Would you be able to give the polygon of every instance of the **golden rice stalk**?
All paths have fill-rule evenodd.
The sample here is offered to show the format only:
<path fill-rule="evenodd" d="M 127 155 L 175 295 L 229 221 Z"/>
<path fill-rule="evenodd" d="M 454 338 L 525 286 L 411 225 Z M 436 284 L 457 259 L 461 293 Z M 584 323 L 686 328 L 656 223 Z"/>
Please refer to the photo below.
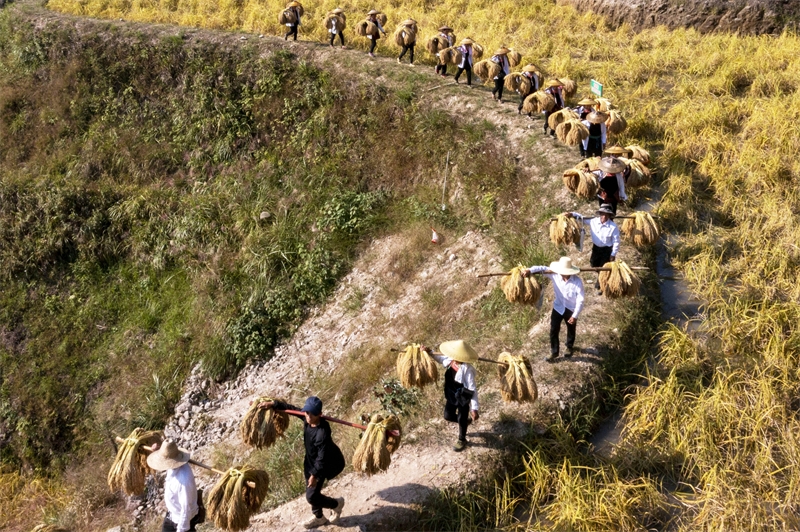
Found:
<path fill-rule="evenodd" d="M 336 31 L 340 33 L 344 30 L 346 22 L 345 21 L 344 14 L 340 14 L 328 13 L 324 21 L 325 27 L 328 31 L 335 27 Z"/>
<path fill-rule="evenodd" d="M 659 237 L 659 231 L 657 226 L 651 215 L 646 212 L 634 212 L 632 218 L 625 219 L 622 224 L 621 231 L 627 240 L 631 241 L 636 247 L 647 246 L 656 243 Z"/>
<path fill-rule="evenodd" d="M 279 14 L 278 19 L 279 24 L 283 25 L 286 24 L 293 24 L 296 22 L 297 18 L 294 12 L 290 9 L 286 9 Z"/>
<path fill-rule="evenodd" d="M 578 196 L 587 199 L 595 199 L 599 188 L 599 183 L 596 175 L 591 172 L 581 172 L 581 180 L 577 187 L 576 194 Z"/>
<path fill-rule="evenodd" d="M 374 24 L 367 20 L 359 22 L 356 26 L 355 31 L 358 36 L 365 37 L 372 34 L 367 31 L 367 28 L 377 30 L 377 28 Z"/>
<path fill-rule="evenodd" d="M 569 120 L 574 119 L 579 119 L 579 115 L 574 111 L 570 108 L 564 108 L 560 110 L 553 113 L 548 116 L 548 127 L 553 130 L 556 130 L 558 125 Z"/>
<path fill-rule="evenodd" d="M 69 532 L 67 529 L 59 527 L 55 525 L 47 524 L 41 524 L 33 528 L 31 532 Z"/>
<path fill-rule="evenodd" d="M 373 416 L 354 453 L 352 462 L 355 470 L 370 476 L 381 471 L 385 471 L 391 463 L 391 454 L 400 446 L 400 436 L 393 436 L 387 433 L 388 430 L 402 431 L 398 418 L 392 414 L 385 418 L 379 414 Z"/>
<path fill-rule="evenodd" d="M 507 58 L 509 62 L 510 68 L 514 68 L 521 63 L 522 59 L 522 55 L 516 51 L 512 50 L 507 54 Z"/>
<path fill-rule="evenodd" d="M 377 13 L 376 18 L 381 25 L 382 27 L 386 27 L 387 21 L 387 15 L 384 13 Z"/>
<path fill-rule="evenodd" d="M 236 468 L 231 468 L 227 470 L 210 491 L 206 505 L 209 518 L 213 521 L 216 527 L 228 531 L 240 531 L 248 528 L 250 516 L 259 510 L 269 488 L 269 477 L 265 471 L 257 470 L 246 465 Z M 255 488 L 248 486 L 248 482 L 254 482 Z"/>
<path fill-rule="evenodd" d="M 599 170 L 600 157 L 591 157 L 583 160 L 575 166 L 576 169 L 592 172 Z"/>
<path fill-rule="evenodd" d="M 433 37 L 426 42 L 426 50 L 433 55 L 437 54 L 448 47 L 448 42 L 440 36 L 436 35 L 438 36 Z"/>
<path fill-rule="evenodd" d="M 626 187 L 633 188 L 648 186 L 651 180 L 651 171 L 641 161 L 634 159 L 621 158 L 618 158 L 630 167 L 630 173 L 626 182 Z"/>
<path fill-rule="evenodd" d="M 484 51 L 484 47 L 476 43 L 472 44 L 474 58 L 475 60 L 479 60 L 483 57 Z"/>
<path fill-rule="evenodd" d="M 562 213 L 557 216 L 556 220 L 550 222 L 549 232 L 551 242 L 557 245 L 562 245 L 566 246 L 572 244 L 579 245 L 580 241 L 580 236 L 581 224 L 574 218 Z"/>
<path fill-rule="evenodd" d="M 518 72 L 514 72 L 509 74 L 505 77 L 504 84 L 504 89 L 512 91 L 517 91 L 521 80 L 524 76 Z"/>
<path fill-rule="evenodd" d="M 538 397 L 538 388 L 532 376 L 532 369 L 530 361 L 525 356 L 514 356 L 507 352 L 500 353 L 498 361 L 508 366 L 498 366 L 498 375 L 500 378 L 500 389 L 502 399 L 506 402 L 534 402 Z"/>
<path fill-rule="evenodd" d="M 615 299 L 623 297 L 632 297 L 637 295 L 642 282 L 624 261 L 612 261 L 604 265 L 605 268 L 611 268 L 611 271 L 603 271 L 599 272 L 599 282 L 601 291 L 604 296 L 610 299 Z"/>
<path fill-rule="evenodd" d="M 518 93 L 522 96 L 526 96 L 531 93 L 532 87 L 531 79 L 526 76 L 522 76 L 518 83 L 519 85 L 518 89 L 516 89 Z"/>
<path fill-rule="evenodd" d="M 562 84 L 564 92 L 565 99 L 573 97 L 576 93 L 577 89 L 577 83 L 573 80 L 566 78 L 558 78 Z"/>
<path fill-rule="evenodd" d="M 597 97 L 599 98 L 594 98 L 598 105 L 598 110 L 605 113 L 615 109 L 615 108 L 611 101 L 605 98 L 601 98 Z"/>
<path fill-rule="evenodd" d="M 650 155 L 648 151 L 641 147 L 637 145 L 631 145 L 624 148 L 627 150 L 631 150 L 632 154 L 631 158 L 637 160 L 641 162 L 646 166 L 650 166 Z"/>
<path fill-rule="evenodd" d="M 457 66 L 461 63 L 462 59 L 462 53 L 455 47 L 449 47 L 439 52 L 439 64 L 452 64 Z"/>
<path fill-rule="evenodd" d="M 275 411 L 271 408 L 262 408 L 257 405 L 275 399 L 267 397 L 258 397 L 251 405 L 240 425 L 240 434 L 243 442 L 258 449 L 267 448 L 273 445 L 278 437 L 282 437 L 289 424 L 289 417 L 287 413 Z"/>
<path fill-rule="evenodd" d="M 558 125 L 555 130 L 557 138 L 562 142 L 570 146 L 577 146 L 581 141 L 589 136 L 589 130 L 579 119 L 575 118 L 576 119 L 570 119 Z"/>
<path fill-rule="evenodd" d="M 510 275 L 503 276 L 501 280 L 501 288 L 509 302 L 530 305 L 536 305 L 541 295 L 541 286 L 538 281 L 534 276 L 523 277 L 522 273 L 527 269 L 524 266 L 520 265 L 511 270 Z"/>
<path fill-rule="evenodd" d="M 502 67 L 498 64 L 490 60 L 483 60 L 476 63 L 473 67 L 473 73 L 485 82 L 487 82 L 497 76 L 502 72 Z"/>
<path fill-rule="evenodd" d="M 146 461 L 146 454 L 140 451 L 141 446 L 150 446 L 156 443 L 160 444 L 163 438 L 162 433 L 158 431 L 147 431 L 136 427 L 119 447 L 116 457 L 108 474 L 107 480 L 110 490 L 114 493 L 121 490 L 127 495 L 141 495 L 145 488 L 145 478 L 151 471 Z"/>
<path fill-rule="evenodd" d="M 398 356 L 396 367 L 399 378 L 403 387 L 408 388 L 413 386 L 420 387 L 436 382 L 438 378 L 438 365 L 435 360 L 424 351 L 421 350 L 419 344 L 409 344 L 403 353 Z"/>
<path fill-rule="evenodd" d="M 612 134 L 619 134 L 623 132 L 627 127 L 627 122 L 623 116 L 619 112 L 615 110 L 608 111 L 609 116 L 605 123 L 606 123 L 607 131 Z"/>
<path fill-rule="evenodd" d="M 525 100 L 523 104 L 523 112 L 527 114 L 540 113 L 545 111 L 550 112 L 555 106 L 555 100 L 553 96 L 540 90 L 529 95 Z"/>
<path fill-rule="evenodd" d="M 416 40 L 416 32 L 411 28 L 407 26 L 399 25 L 396 29 L 393 36 L 395 41 L 396 45 L 401 47 L 405 45 L 406 46 L 413 44 Z"/>

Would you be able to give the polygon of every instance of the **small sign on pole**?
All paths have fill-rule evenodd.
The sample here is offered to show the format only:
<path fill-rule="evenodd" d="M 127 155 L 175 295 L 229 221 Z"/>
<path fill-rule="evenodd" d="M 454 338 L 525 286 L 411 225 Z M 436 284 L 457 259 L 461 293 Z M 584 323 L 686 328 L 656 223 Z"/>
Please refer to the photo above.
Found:
<path fill-rule="evenodd" d="M 603 89 L 603 85 L 597 81 L 593 79 L 591 80 L 590 81 L 590 88 L 592 93 L 599 97 L 602 97 Z"/>

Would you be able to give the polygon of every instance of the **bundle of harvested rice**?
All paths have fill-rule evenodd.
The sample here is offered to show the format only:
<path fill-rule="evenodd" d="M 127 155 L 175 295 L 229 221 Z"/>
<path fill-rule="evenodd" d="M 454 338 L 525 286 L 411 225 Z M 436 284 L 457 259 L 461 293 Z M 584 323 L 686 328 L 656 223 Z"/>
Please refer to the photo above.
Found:
<path fill-rule="evenodd" d="M 31 532 L 69 532 L 67 529 L 59 527 L 55 525 L 45 524 L 41 524 L 33 528 Z"/>
<path fill-rule="evenodd" d="M 593 173 L 576 168 L 566 170 L 563 174 L 562 179 L 568 190 L 582 198 L 591 199 L 595 198 L 599 187 L 597 177 Z"/>
<path fill-rule="evenodd" d="M 550 112 L 554 107 L 556 102 L 553 96 L 540 90 L 540 91 L 535 92 L 526 97 L 523 104 L 523 112 L 527 114 L 540 113 L 545 111 Z"/>
<path fill-rule="evenodd" d="M 555 220 L 551 221 L 549 229 L 550 241 L 557 245 L 571 245 L 569 244 L 580 245 L 580 240 L 581 224 L 574 218 L 563 213 L 557 216 Z"/>
<path fill-rule="evenodd" d="M 514 72 L 509 74 L 505 77 L 504 84 L 504 89 L 512 91 L 518 91 L 519 87 L 521 81 L 525 76 L 518 72 Z"/>
<path fill-rule="evenodd" d="M 377 27 L 369 20 L 365 20 L 360 22 L 356 25 L 355 31 L 358 36 L 366 37 L 368 35 L 373 35 L 372 30 L 373 31 L 377 31 Z M 368 29 L 372 31 L 368 32 Z"/>
<path fill-rule="evenodd" d="M 278 437 L 282 437 L 289 424 L 289 417 L 286 413 L 265 408 L 258 407 L 260 404 L 266 402 L 275 400 L 273 398 L 265 397 L 258 397 L 251 405 L 243 419 L 240 426 L 240 434 L 244 443 L 259 449 L 269 447 L 275 442 Z"/>
<path fill-rule="evenodd" d="M 655 244 L 659 237 L 659 231 L 655 222 L 650 214 L 646 212 L 634 212 L 633 217 L 624 220 L 620 229 L 626 239 L 634 243 L 635 246 L 640 247 Z"/>
<path fill-rule="evenodd" d="M 562 84 L 564 92 L 564 97 L 569 98 L 573 97 L 576 93 L 577 89 L 577 83 L 573 80 L 566 78 L 558 78 Z"/>
<path fill-rule="evenodd" d="M 332 14 L 334 13 L 328 13 L 324 21 L 325 27 L 328 30 L 335 28 L 338 34 L 344 30 L 346 22 L 342 15 Z"/>
<path fill-rule="evenodd" d="M 419 344 L 409 344 L 397 360 L 397 372 L 403 387 L 408 388 L 413 386 L 420 387 L 436 382 L 438 378 L 438 365 L 435 360 L 424 351 L 421 350 Z"/>
<path fill-rule="evenodd" d="M 624 148 L 632 153 L 631 158 L 642 162 L 645 166 L 649 166 L 650 162 L 650 156 L 648 151 L 641 147 L 637 145 L 631 145 Z"/>
<path fill-rule="evenodd" d="M 472 45 L 473 50 L 473 54 L 475 61 L 480 60 L 483 56 L 484 52 L 484 48 L 480 45 L 478 43 L 474 42 Z"/>
<path fill-rule="evenodd" d="M 637 295 L 642 282 L 624 261 L 614 261 L 605 264 L 603 268 L 610 268 L 612 271 L 603 271 L 599 272 L 599 282 L 601 291 L 604 296 L 610 299 L 614 299 L 622 297 L 632 297 Z"/>
<path fill-rule="evenodd" d="M 386 431 L 394 430 L 401 434 L 401 426 L 397 417 L 392 414 L 385 418 L 379 414 L 375 414 L 371 419 L 354 453 L 352 462 L 354 469 L 369 476 L 387 469 L 391 462 L 391 454 L 399 447 L 401 435 L 393 436 Z"/>
<path fill-rule="evenodd" d="M 473 73 L 485 82 L 491 80 L 502 72 L 502 67 L 498 64 L 490 60 L 483 60 L 476 63 L 473 67 Z"/>
<path fill-rule="evenodd" d="M 627 122 L 623 116 L 619 112 L 615 110 L 609 110 L 608 112 L 609 116 L 605 123 L 606 123 L 607 131 L 612 134 L 618 134 L 623 132 L 627 127 Z"/>
<path fill-rule="evenodd" d="M 590 157 L 583 160 L 575 166 L 576 169 L 593 172 L 599 169 L 599 164 L 601 160 L 601 157 L 594 156 L 596 157 Z"/>
<path fill-rule="evenodd" d="M 385 27 L 387 23 L 387 15 L 384 13 L 377 13 L 376 17 L 378 21 L 381 25 L 383 27 Z"/>
<path fill-rule="evenodd" d="M 626 182 L 626 187 L 633 188 L 647 186 L 650 184 L 651 176 L 651 171 L 641 161 L 634 159 L 628 159 L 620 157 L 619 159 L 630 167 L 630 173 Z"/>
<path fill-rule="evenodd" d="M 518 303 L 530 305 L 536 305 L 541 295 L 541 286 L 538 281 L 534 276 L 523 277 L 522 273 L 527 269 L 523 265 L 519 265 L 510 271 L 509 275 L 503 276 L 501 280 L 501 288 L 505 295 L 507 300 L 512 303 Z"/>
<path fill-rule="evenodd" d="M 239 531 L 248 528 L 250 516 L 258 511 L 268 491 L 269 483 L 269 477 L 265 471 L 257 470 L 245 465 L 238 468 L 231 468 L 226 471 L 211 490 L 206 504 L 208 516 L 214 523 L 217 528 L 229 531 Z M 255 488 L 247 483 L 254 482 Z"/>
<path fill-rule="evenodd" d="M 616 108 L 614 106 L 609 99 L 599 97 L 594 99 L 597 103 L 598 109 L 601 112 L 606 113 Z"/>
<path fill-rule="evenodd" d="M 457 66 L 461 63 L 462 59 L 462 54 L 457 47 L 451 47 L 443 49 L 439 53 L 439 60 L 440 64 L 452 64 Z"/>
<path fill-rule="evenodd" d="M 401 47 L 410 45 L 416 42 L 416 33 L 410 26 L 399 25 L 396 29 L 393 36 L 395 41 L 396 45 Z"/>
<path fill-rule="evenodd" d="M 569 120 L 574 119 L 579 119 L 579 115 L 574 111 L 570 108 L 564 108 L 549 115 L 548 120 L 548 127 L 553 130 L 556 130 L 558 125 Z"/>
<path fill-rule="evenodd" d="M 161 443 L 163 439 L 162 433 L 158 431 L 146 431 L 140 428 L 136 428 L 131 433 L 120 445 L 115 459 L 108 474 L 107 480 L 109 488 L 114 493 L 121 489 L 127 495 L 141 495 L 145 488 L 145 477 L 152 471 L 147 464 L 145 453 L 139 452 L 141 446 L 150 446 L 156 443 Z"/>
<path fill-rule="evenodd" d="M 532 377 L 532 368 L 529 360 L 523 356 L 514 356 L 507 352 L 502 352 L 499 357 L 499 362 L 506 364 L 506 366 L 498 366 L 498 375 L 500 378 L 500 389 L 502 399 L 506 402 L 514 401 L 517 402 L 534 402 L 538 397 L 538 389 L 536 384 Z"/>
<path fill-rule="evenodd" d="M 293 10 L 287 9 L 279 14 L 278 20 L 279 24 L 283 25 L 288 24 L 293 24 L 298 20 Z"/>
<path fill-rule="evenodd" d="M 570 119 L 558 125 L 555 130 L 557 138 L 562 142 L 570 146 L 576 146 L 583 140 L 589 137 L 589 129 L 584 125 L 580 119 L 576 118 L 574 119 Z"/>
<path fill-rule="evenodd" d="M 427 51 L 432 54 L 435 55 L 441 51 L 449 47 L 448 41 L 440 36 L 435 36 L 427 41 L 426 46 Z"/>
<path fill-rule="evenodd" d="M 304 9 L 302 5 L 298 2 L 291 2 L 285 6 L 287 7 L 285 8 L 293 7 L 297 10 L 298 14 L 302 17 L 304 14 Z"/>
<path fill-rule="evenodd" d="M 522 59 L 522 55 L 518 52 L 512 49 L 507 53 L 507 58 L 509 62 L 510 68 L 514 68 L 521 63 Z"/>

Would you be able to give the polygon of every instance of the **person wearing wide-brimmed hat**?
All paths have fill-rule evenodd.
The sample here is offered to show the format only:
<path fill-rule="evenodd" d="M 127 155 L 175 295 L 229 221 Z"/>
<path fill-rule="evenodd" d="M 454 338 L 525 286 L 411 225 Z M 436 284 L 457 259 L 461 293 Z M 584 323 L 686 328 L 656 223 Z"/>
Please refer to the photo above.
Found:
<path fill-rule="evenodd" d="M 610 204 L 603 204 L 597 209 L 595 217 L 583 218 L 578 212 L 566 213 L 567 217 L 572 217 L 580 222 L 589 226 L 591 238 L 593 244 L 590 259 L 590 266 L 595 267 L 601 267 L 610 262 L 615 261 L 619 250 L 621 239 L 620 231 L 613 219 L 615 214 Z M 595 283 L 595 288 L 599 289 L 599 284 Z"/>
<path fill-rule="evenodd" d="M 410 55 L 410 65 L 413 66 L 414 60 L 414 50 L 416 42 L 417 26 L 417 22 L 412 19 L 407 19 L 400 24 L 403 38 L 408 34 L 413 34 L 414 38 L 413 41 L 408 44 L 403 43 L 400 54 L 396 60 L 399 64 L 407 51 Z"/>
<path fill-rule="evenodd" d="M 304 475 L 306 482 L 306 498 L 311 507 L 314 517 L 302 524 L 307 529 L 313 529 L 339 520 L 345 502 L 343 498 L 332 498 L 321 493 L 325 481 L 333 479 L 341 473 L 345 466 L 345 459 L 340 449 L 332 439 L 330 423 L 322 417 L 323 402 L 317 397 L 312 396 L 307 398 L 302 409 L 281 401 L 269 401 L 260 403 L 258 407 L 279 410 L 298 410 L 303 412 L 305 453 L 304 460 Z M 323 509 L 330 509 L 330 521 L 323 513 Z"/>
<path fill-rule="evenodd" d="M 596 111 L 590 111 L 582 121 L 589 131 L 588 137 L 582 140 L 580 146 L 580 152 L 582 157 L 602 156 L 603 150 L 607 140 L 607 128 L 605 123 L 608 118 L 607 114 Z"/>
<path fill-rule="evenodd" d="M 454 46 L 455 42 L 455 36 L 451 27 L 444 25 L 439 28 L 438 40 L 441 44 L 440 49 L 448 48 Z M 435 72 L 444 77 L 447 75 L 447 63 L 438 60 L 435 68 Z M 439 56 L 437 52 L 437 60 Z"/>
<path fill-rule="evenodd" d="M 502 99 L 505 77 L 510 73 L 510 64 L 507 55 L 510 51 L 507 47 L 502 47 L 496 50 L 490 60 L 500 66 L 500 73 L 493 78 L 494 86 L 492 93 L 493 99 L 501 103 L 502 103 Z"/>
<path fill-rule="evenodd" d="M 528 79 L 530 84 L 530 90 L 526 93 L 519 91 L 520 97 L 520 102 L 518 106 L 518 114 L 521 114 L 524 104 L 524 102 L 527 96 L 539 90 L 540 84 L 541 82 L 539 73 L 535 65 L 529 64 L 522 69 L 522 75 Z"/>
<path fill-rule="evenodd" d="M 473 40 L 469 38 L 464 38 L 460 43 L 458 48 L 462 58 L 454 78 L 456 83 L 459 83 L 459 79 L 463 71 L 466 71 L 467 79 L 467 85 L 471 87 L 472 73 L 472 68 L 474 60 Z"/>
<path fill-rule="evenodd" d="M 553 78 L 546 83 L 544 92 L 551 95 L 555 101 L 555 105 L 550 111 L 544 110 L 544 133 L 547 134 L 549 128 L 548 121 L 549 116 L 553 113 L 559 111 L 564 108 L 563 88 L 563 84 L 560 80 Z M 555 130 L 550 129 L 551 136 L 555 136 Z"/>
<path fill-rule="evenodd" d="M 162 524 L 162 532 L 179 532 L 194 531 L 200 519 L 196 485 L 194 476 L 189 464 L 190 456 L 189 452 L 179 448 L 174 441 L 167 440 L 160 447 L 154 444 L 155 450 L 147 458 L 147 463 L 150 468 L 157 471 L 166 471 L 166 477 L 164 485 L 164 501 L 167 509 L 167 513 Z"/>
<path fill-rule="evenodd" d="M 574 350 L 577 319 L 582 309 L 585 295 L 583 283 L 579 276 L 580 269 L 573 265 L 571 258 L 562 256 L 559 261 L 552 262 L 549 267 L 543 266 L 533 266 L 522 272 L 524 276 L 540 273 L 552 280 L 555 298 L 551 314 L 550 331 L 550 356 L 546 359 L 550 362 L 554 361 L 559 355 L 559 338 L 562 321 L 566 322 L 567 332 L 565 357 L 572 357 Z"/>
<path fill-rule="evenodd" d="M 301 9 L 302 7 L 300 3 L 296 1 L 293 1 L 286 5 L 286 10 L 292 11 L 295 16 L 294 22 L 285 24 L 289 27 L 289 31 L 285 34 L 284 39 L 287 40 L 290 35 L 293 35 L 293 40 L 297 41 L 298 33 L 298 29 L 301 22 Z"/>
<path fill-rule="evenodd" d="M 337 7 L 328 14 L 333 15 L 339 18 L 342 22 L 342 29 L 337 28 L 337 24 L 331 24 L 331 26 L 328 30 L 330 34 L 330 46 L 333 47 L 335 38 L 338 34 L 342 49 L 346 48 L 345 47 L 345 40 L 343 35 L 346 18 L 346 16 L 343 9 Z"/>
<path fill-rule="evenodd" d="M 623 173 L 625 169 L 625 165 L 622 161 L 615 157 L 603 157 L 598 165 L 599 169 L 594 172 L 598 179 L 599 190 L 597 196 L 600 205 L 609 204 L 616 215 L 618 202 L 627 200 L 627 196 L 625 190 L 625 184 Z"/>
<path fill-rule="evenodd" d="M 440 354 L 434 354 L 428 347 L 421 347 L 446 368 L 444 383 L 445 404 L 444 409 L 444 420 L 457 423 L 459 428 L 458 437 L 453 447 L 456 452 L 462 451 L 467 445 L 466 435 L 468 424 L 479 419 L 479 413 L 478 392 L 475 378 L 476 372 L 473 364 L 478 361 L 478 354 L 471 346 L 462 340 L 442 342 L 439 347 Z"/>
<path fill-rule="evenodd" d="M 578 114 L 580 119 L 584 120 L 588 114 L 595 110 L 595 108 L 597 105 L 597 101 L 591 98 L 584 98 L 578 102 L 578 107 L 575 109 Z"/>
<path fill-rule="evenodd" d="M 604 155 L 608 155 L 617 158 L 625 165 L 625 169 L 622 172 L 623 181 L 626 186 L 631 172 L 630 164 L 626 163 L 620 158 L 623 157 L 627 158 L 630 157 L 631 151 L 625 148 L 618 146 L 612 146 L 612 147 L 604 149 Z"/>
<path fill-rule="evenodd" d="M 385 37 L 386 33 L 380 22 L 377 16 L 381 13 L 378 11 L 373 9 L 367 13 L 369 21 L 376 25 L 377 28 Z M 371 34 L 366 36 L 370 41 L 370 46 L 368 54 L 371 57 L 375 58 L 374 52 L 377 42 L 381 36 L 378 34 Z"/>

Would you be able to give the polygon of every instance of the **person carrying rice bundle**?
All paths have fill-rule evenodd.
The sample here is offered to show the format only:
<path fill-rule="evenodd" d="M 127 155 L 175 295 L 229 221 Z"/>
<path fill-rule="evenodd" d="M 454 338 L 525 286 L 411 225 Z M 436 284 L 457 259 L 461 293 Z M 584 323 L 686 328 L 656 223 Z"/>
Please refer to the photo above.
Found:
<path fill-rule="evenodd" d="M 189 464 L 190 456 L 189 452 L 178 448 L 174 441 L 167 440 L 160 447 L 157 443 L 152 446 L 153 452 L 147 458 L 147 465 L 152 469 L 158 471 L 166 471 L 166 477 L 164 485 L 164 502 L 168 511 L 162 523 L 161 532 L 194 532 L 196 525 L 202 522 L 203 517 L 200 512 L 197 497 L 198 493 L 193 472 Z"/>
<path fill-rule="evenodd" d="M 535 65 L 529 64 L 524 67 L 522 71 L 522 75 L 529 80 L 530 90 L 526 93 L 520 92 L 520 102 L 518 106 L 518 114 L 521 114 L 523 109 L 524 103 L 527 96 L 536 92 L 539 90 L 541 81 L 539 72 L 537 70 Z"/>
<path fill-rule="evenodd" d="M 580 154 L 582 158 L 591 157 L 595 156 L 599 157 L 603 154 L 603 149 L 607 141 L 607 128 L 605 122 L 608 117 L 606 114 L 591 110 L 581 122 L 589 129 L 589 136 L 581 141 L 580 148 Z"/>
<path fill-rule="evenodd" d="M 595 110 L 595 106 L 597 106 L 597 101 L 591 98 L 585 98 L 578 102 L 578 106 L 575 110 L 579 116 L 581 120 L 586 119 L 587 115 Z"/>
<path fill-rule="evenodd" d="M 596 212 L 597 216 L 590 218 L 583 218 L 578 212 L 566 213 L 566 215 L 575 218 L 580 222 L 589 226 L 591 238 L 593 244 L 590 259 L 590 266 L 595 267 L 603 267 L 606 263 L 615 261 L 619 250 L 621 239 L 620 229 L 613 220 L 615 214 L 609 204 L 602 204 Z M 600 290 L 599 279 L 595 284 L 595 289 Z"/>
<path fill-rule="evenodd" d="M 293 40 L 297 41 L 298 33 L 298 29 L 301 22 L 301 16 L 303 12 L 301 4 L 296 1 L 291 1 L 286 7 L 286 11 L 291 11 L 294 15 L 294 22 L 287 22 L 286 25 L 289 29 L 283 39 L 287 41 L 289 36 L 293 36 Z"/>
<path fill-rule="evenodd" d="M 619 146 L 612 146 L 612 147 L 604 149 L 603 155 L 609 155 L 614 157 L 623 162 L 625 167 L 622 172 L 623 180 L 627 187 L 628 179 L 631 173 L 631 169 L 630 165 L 625 163 L 625 162 L 622 158 L 629 157 L 630 151 L 626 149 Z"/>
<path fill-rule="evenodd" d="M 258 406 L 265 408 L 274 408 L 278 410 L 299 410 L 304 413 L 304 444 L 305 448 L 304 467 L 304 474 L 306 482 L 306 498 L 311 507 L 314 517 L 302 524 L 307 529 L 313 529 L 339 520 L 344 504 L 344 498 L 331 498 L 321 493 L 326 480 L 331 480 L 341 473 L 345 465 L 345 460 L 341 451 L 332 439 L 330 424 L 322 416 L 322 402 L 316 395 L 307 398 L 302 409 L 280 401 L 270 401 L 262 403 Z M 331 510 L 329 519 L 324 516 L 323 509 Z"/>
<path fill-rule="evenodd" d="M 562 82 L 557 79 L 551 79 L 546 84 L 545 93 L 551 95 L 555 101 L 555 106 L 550 111 L 544 110 L 544 133 L 547 134 L 549 126 L 548 125 L 548 119 L 550 115 L 564 108 L 563 87 Z M 555 130 L 550 129 L 550 135 L 555 137 Z"/>
<path fill-rule="evenodd" d="M 346 22 L 346 17 L 342 8 L 336 8 L 330 12 L 326 22 L 330 36 L 329 45 L 334 48 L 334 41 L 336 36 L 338 35 L 340 40 L 341 48 L 345 49 L 345 40 L 343 34 Z M 341 23 L 337 22 L 341 20 Z"/>
<path fill-rule="evenodd" d="M 472 86 L 472 68 L 474 61 L 474 52 L 473 47 L 474 41 L 468 38 L 464 38 L 461 42 L 458 48 L 462 58 L 454 78 L 456 83 L 459 83 L 459 79 L 463 71 L 466 71 L 467 79 L 467 85 Z"/>
<path fill-rule="evenodd" d="M 627 198 L 623 173 L 625 169 L 625 164 L 615 157 L 603 157 L 598 165 L 599 169 L 593 173 L 598 176 L 598 184 L 599 188 L 597 196 L 600 207 L 604 204 L 610 205 L 615 215 L 619 201 L 625 201 Z"/>
<path fill-rule="evenodd" d="M 366 34 L 367 38 L 370 39 L 370 45 L 368 55 L 373 58 L 375 57 L 374 51 L 378 40 L 380 39 L 380 33 L 382 33 L 385 37 L 386 33 L 378 17 L 380 13 L 379 11 L 373 9 L 368 12 L 367 20 L 376 26 L 378 31 L 374 33 Z"/>
<path fill-rule="evenodd" d="M 549 267 L 543 266 L 532 266 L 523 272 L 524 276 L 541 273 L 550 279 L 553 286 L 555 298 L 551 314 L 550 327 L 550 354 L 546 360 L 553 363 L 559 355 L 559 338 L 562 321 L 566 322 L 567 333 L 566 342 L 567 351 L 564 356 L 568 358 L 573 356 L 576 333 L 576 323 L 583 306 L 585 296 L 583 282 L 579 277 L 580 269 L 573 265 L 571 258 L 562 256 L 558 261 L 551 263 Z"/>
<path fill-rule="evenodd" d="M 445 399 L 444 414 L 444 419 L 459 424 L 458 438 L 452 449 L 457 452 L 464 450 L 468 443 L 466 438 L 467 428 L 470 423 L 479 419 L 478 391 L 475 377 L 476 371 L 473 364 L 478 361 L 478 354 L 471 346 L 462 340 L 442 342 L 439 347 L 440 354 L 434 354 L 431 349 L 424 346 L 420 347 L 446 368 L 444 388 Z"/>
<path fill-rule="evenodd" d="M 507 55 L 510 51 L 507 47 L 502 47 L 495 51 L 495 53 L 490 60 L 500 66 L 500 72 L 493 78 L 494 82 L 494 87 L 492 91 L 492 98 L 502 104 L 502 99 L 505 77 L 510 73 L 510 64 Z"/>
<path fill-rule="evenodd" d="M 440 49 L 448 48 L 454 46 L 455 42 L 455 36 L 453 32 L 454 30 L 446 25 L 439 28 L 439 33 L 437 37 L 440 44 Z M 435 72 L 445 78 L 447 74 L 447 63 L 439 60 L 435 68 Z M 436 56 L 439 57 L 438 51 Z"/>
<path fill-rule="evenodd" d="M 414 50 L 416 42 L 417 28 L 417 24 L 415 20 L 411 19 L 407 19 L 400 24 L 397 29 L 396 36 L 398 43 L 401 47 L 401 53 L 397 58 L 397 62 L 400 63 L 405 54 L 409 52 L 410 61 L 409 65 L 414 66 Z"/>

